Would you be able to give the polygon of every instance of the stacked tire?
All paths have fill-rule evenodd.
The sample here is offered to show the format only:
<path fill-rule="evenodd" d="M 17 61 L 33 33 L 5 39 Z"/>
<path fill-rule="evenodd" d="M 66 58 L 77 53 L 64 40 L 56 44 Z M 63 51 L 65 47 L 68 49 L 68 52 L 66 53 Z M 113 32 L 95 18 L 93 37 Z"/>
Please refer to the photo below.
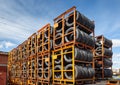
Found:
<path fill-rule="evenodd" d="M 76 46 L 74 46 L 74 58 L 75 60 L 84 62 L 84 63 L 75 63 L 74 70 L 75 68 L 75 78 L 78 79 L 92 79 L 95 74 L 95 70 L 93 69 L 92 64 L 89 63 L 93 62 L 93 51 L 90 49 L 80 48 Z M 76 24 L 76 31 L 75 29 L 76 34 L 75 41 L 79 43 L 83 44 L 87 46 L 91 46 L 89 47 L 93 48 L 95 47 L 95 40 L 93 36 L 91 36 L 92 32 L 94 32 L 94 28 L 95 28 L 94 22 L 90 20 L 82 14 L 80 12 L 76 11 L 76 22 L 81 24 L 82 25 Z M 71 15 L 70 13 L 67 19 L 66 17 L 64 24 L 65 24 L 64 35 L 65 33 L 64 39 L 65 43 L 68 43 L 74 40 L 74 16 L 72 12 Z M 69 53 L 70 50 L 68 49 L 63 52 L 65 53 L 63 57 L 64 57 L 64 63 L 65 65 L 64 70 L 70 70 L 74 69 L 72 67 L 72 59 L 73 55 Z M 70 79 L 72 79 L 72 73 L 68 71 L 69 72 L 64 72 L 64 74 L 65 78 Z M 62 28 L 62 26 L 60 22 L 59 21 L 58 27 Z M 59 33 L 55 36 L 61 36 L 61 33 Z M 87 66 L 87 64 L 85 62 L 88 62 L 91 66 Z M 62 43 L 60 39 L 59 41 L 60 45 Z M 59 32 L 61 32 L 63 31 L 59 29 Z M 80 26 L 83 25 L 84 27 Z M 87 29 L 83 28 L 86 27 Z M 84 66 L 81 65 L 85 64 L 84 65 Z M 89 31 L 90 30 L 92 31 Z"/>
<path fill-rule="evenodd" d="M 84 67 L 77 65 L 75 65 L 75 79 L 81 79 L 92 78 L 95 74 L 95 70 L 91 67 Z M 64 74 L 67 79 L 72 79 L 72 73 L 70 72 L 65 72 Z M 65 70 L 72 70 L 72 64 L 67 64 L 69 65 L 65 66 Z"/>
<path fill-rule="evenodd" d="M 112 59 L 112 57 L 113 53 L 111 49 L 112 47 L 112 41 L 108 39 L 103 36 L 98 36 L 98 38 L 96 40 L 95 50 L 95 54 L 96 58 L 99 57 L 99 59 L 96 59 L 95 62 L 95 68 L 97 69 L 96 72 L 96 77 L 98 78 L 102 77 L 100 78 L 111 78 L 113 73 L 112 74 L 112 69 L 111 68 L 113 64 Z"/>

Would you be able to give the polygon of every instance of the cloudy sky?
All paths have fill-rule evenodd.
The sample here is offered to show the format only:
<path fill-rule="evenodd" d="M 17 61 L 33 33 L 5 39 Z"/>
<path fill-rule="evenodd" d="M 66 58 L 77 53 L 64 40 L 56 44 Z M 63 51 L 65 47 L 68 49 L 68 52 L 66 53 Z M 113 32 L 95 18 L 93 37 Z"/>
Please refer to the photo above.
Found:
<path fill-rule="evenodd" d="M 96 25 L 95 29 L 95 33 L 96 35 L 100 35 L 102 34 L 113 41 L 113 50 L 114 54 L 113 57 L 113 61 L 114 63 L 113 68 L 120 68 L 120 62 L 119 64 L 120 58 L 120 0 L 0 0 L 0 50 L 3 51 L 9 51 L 27 39 L 31 34 L 35 32 L 40 28 L 45 25 L 45 24 L 50 23 L 53 25 L 53 19 L 66 10 L 73 6 L 76 6 L 78 10 L 86 16 L 95 21 L 95 25 Z"/>

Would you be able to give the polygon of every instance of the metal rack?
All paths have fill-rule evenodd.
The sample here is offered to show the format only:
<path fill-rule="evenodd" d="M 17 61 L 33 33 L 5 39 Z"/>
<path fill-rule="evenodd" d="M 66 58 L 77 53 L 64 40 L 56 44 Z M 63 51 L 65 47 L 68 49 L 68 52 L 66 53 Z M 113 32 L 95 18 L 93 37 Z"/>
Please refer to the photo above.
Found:
<path fill-rule="evenodd" d="M 44 85 L 45 84 L 50 85 L 51 81 L 51 76 L 52 78 L 51 73 L 51 65 L 50 58 L 51 56 L 49 52 L 47 53 L 39 54 L 37 57 L 37 73 L 38 77 L 37 78 L 37 82 L 42 82 L 40 83 Z"/>
<path fill-rule="evenodd" d="M 51 24 L 47 24 L 39 30 L 37 32 L 37 76 L 38 74 L 37 81 L 39 83 L 41 83 L 41 85 L 47 84 L 45 85 L 50 85 L 51 81 L 51 75 L 50 77 L 51 67 L 52 69 L 51 64 L 51 54 L 52 46 L 53 28 L 49 25 Z"/>
<path fill-rule="evenodd" d="M 27 51 L 26 51 L 26 49 L 25 49 L 26 52 L 27 52 L 27 58 L 26 57 L 22 59 L 26 59 L 27 62 L 27 76 L 28 78 L 26 79 L 27 80 L 27 85 L 32 85 L 34 83 L 34 81 L 36 81 L 36 62 L 37 60 L 36 60 L 36 53 L 37 53 L 36 47 L 37 47 L 36 44 L 37 44 L 37 36 L 36 33 L 34 33 L 28 38 L 28 40 L 27 40 Z M 26 47 L 26 45 L 25 46 Z M 26 54 L 26 53 L 25 53 Z M 25 56 L 26 56 L 26 55 Z"/>
<path fill-rule="evenodd" d="M 12 85 L 15 81 L 15 66 L 13 65 L 15 62 L 15 55 L 16 49 L 13 49 L 13 51 L 12 49 L 10 53 L 9 51 L 9 57 L 8 58 L 9 62 L 8 65 L 9 63 L 8 67 L 8 71 L 9 79 L 8 77 L 9 83 L 8 84 Z"/>
<path fill-rule="evenodd" d="M 27 70 L 27 61 L 24 60 L 21 64 L 21 67 L 22 71 L 21 69 L 22 73 L 22 77 L 21 75 L 22 80 L 22 84 L 25 85 L 27 85 L 27 77 L 28 79 Z"/>
<path fill-rule="evenodd" d="M 27 46 L 28 42 L 26 39 L 21 45 L 22 55 L 22 61 L 23 61 L 27 60 L 28 54 L 28 46 L 27 48 L 28 44 Z"/>
<path fill-rule="evenodd" d="M 112 52 L 112 46 L 107 45 L 103 43 L 105 38 L 104 36 L 98 36 L 95 38 L 94 30 L 95 26 L 94 25 L 94 21 L 92 21 L 87 18 L 76 10 L 76 7 L 74 6 L 63 13 L 56 18 L 54 20 L 54 29 L 49 23 L 44 26 L 35 33 L 32 34 L 28 39 L 18 46 L 11 51 L 9 52 L 8 63 L 9 85 L 17 85 L 15 84 L 24 85 L 69 85 L 82 85 L 90 82 L 91 83 L 89 84 L 94 83 L 95 78 L 94 73 L 99 74 L 99 73 L 103 76 L 99 77 L 96 77 L 96 79 L 102 78 L 100 79 L 106 78 L 104 74 L 104 70 L 103 69 L 112 69 L 109 65 L 108 67 L 104 65 L 104 58 L 112 58 L 112 56 L 106 55 L 104 53 L 105 50 L 108 49 Z M 104 44 L 101 44 L 101 54 L 95 54 L 99 51 L 97 49 L 96 51 L 95 39 L 100 41 Z M 96 64 L 96 60 L 101 66 L 102 68 L 99 72 L 98 70 L 99 68 L 95 66 Z M 79 55 L 79 57 L 77 56 L 75 55 Z"/>
<path fill-rule="evenodd" d="M 52 45 L 52 40 L 53 34 L 52 36 L 53 32 L 52 34 L 53 28 L 49 25 L 51 24 L 47 24 L 39 30 L 37 32 L 37 52 L 38 54 L 42 52 L 47 52 L 51 50 L 52 48 L 51 43 Z"/>
<path fill-rule="evenodd" d="M 101 75 L 101 76 L 98 77 L 98 76 L 96 76 L 96 80 L 99 80 L 99 79 L 108 79 L 108 78 L 111 78 L 112 76 L 111 77 L 105 77 L 104 69 L 111 69 L 112 70 L 112 66 L 106 66 L 104 65 L 104 60 L 106 57 L 107 59 L 112 59 L 112 56 L 109 56 L 104 54 L 105 53 L 105 49 L 107 49 L 110 50 L 112 52 L 112 45 L 111 46 L 109 46 L 103 42 L 105 42 L 105 37 L 102 35 L 96 37 L 96 43 L 97 41 L 100 41 L 101 45 L 100 47 L 101 47 L 101 50 L 100 51 L 102 52 L 100 54 L 97 54 L 99 52 L 95 49 L 94 60 L 98 62 L 99 65 L 101 65 L 99 68 L 98 67 L 96 67 L 96 65 L 95 65 L 95 69 L 96 69 L 96 75 L 98 75 L 98 74 Z M 99 69 L 101 69 L 100 71 Z M 96 63 L 95 63 L 96 64 Z"/>
<path fill-rule="evenodd" d="M 29 57 L 28 64 L 28 70 L 27 68 L 28 72 L 28 83 L 29 85 L 29 81 L 35 81 L 36 79 L 36 63 L 37 65 L 36 59 L 36 55 L 34 56 Z"/>
<path fill-rule="evenodd" d="M 13 85 L 11 84 L 15 81 L 12 81 L 11 77 L 12 77 L 11 71 L 12 65 L 11 66 L 12 62 L 12 52 L 13 51 L 9 52 L 8 56 L 9 54 L 8 59 L 8 66 L 7 67 L 8 71 L 7 69 L 8 75 L 8 84 L 11 85 Z"/>
<path fill-rule="evenodd" d="M 21 45 L 21 53 L 22 57 L 21 62 L 21 67 L 22 77 L 21 75 L 22 81 L 22 85 L 27 85 L 28 73 L 28 62 L 27 64 L 28 60 L 28 50 L 27 45 L 28 43 L 26 39 Z"/>
<path fill-rule="evenodd" d="M 93 69 L 94 67 L 94 60 L 93 60 L 90 62 L 83 61 L 77 60 L 73 57 L 75 57 L 74 51 L 75 53 L 75 47 L 78 47 L 80 49 L 88 50 L 92 52 L 93 54 L 94 49 L 94 45 L 92 46 L 88 45 L 87 43 L 81 42 L 76 40 L 77 34 L 77 30 L 78 32 L 77 26 L 80 27 L 82 27 L 82 32 L 84 28 L 85 33 L 86 31 L 90 33 L 88 34 L 84 33 L 88 36 L 90 36 L 94 38 L 94 30 L 91 30 L 87 27 L 81 23 L 76 20 L 77 15 L 76 17 L 77 12 L 76 7 L 73 7 L 69 9 L 60 15 L 56 18 L 54 20 L 54 26 L 53 39 L 54 49 L 52 53 L 52 68 L 54 69 L 53 72 L 53 84 L 59 84 L 57 85 L 61 84 L 65 84 L 63 85 L 69 84 L 73 85 L 75 84 L 80 85 L 78 84 L 83 84 L 87 81 L 89 80 L 93 82 L 92 83 L 94 82 L 94 77 L 90 78 L 85 78 L 75 79 L 75 66 L 78 62 L 79 63 L 84 67 L 84 65 L 86 66 L 90 64 L 92 67 Z M 71 53 L 72 60 L 70 64 L 72 65 L 72 69 L 70 70 L 65 70 L 65 66 L 64 66 L 66 62 L 65 63 L 64 56 L 66 54 L 68 54 Z M 66 33 L 66 30 L 68 30 L 68 28 L 65 23 L 67 21 L 65 20 L 71 17 L 73 17 L 73 20 L 72 31 Z M 70 79 L 65 78 L 65 72 L 70 72 L 72 74 L 72 78 Z M 67 41 L 64 39 L 68 36 L 72 36 L 70 35 L 74 36 L 72 38 L 72 40 Z M 60 74 L 59 78 L 55 77 L 55 74 Z M 60 63 L 59 64 L 55 64 L 55 63 L 57 59 Z M 71 49 L 71 51 L 67 52 L 64 51 L 68 49 Z M 58 41 L 56 46 L 56 40 Z M 60 65 L 58 69 L 57 65 Z M 57 66 L 57 71 L 56 69 Z M 79 30 L 81 30 L 80 28 Z"/>
<path fill-rule="evenodd" d="M 21 73 L 22 75 L 21 68 L 21 55 L 22 57 L 21 52 L 21 48 L 20 47 L 21 45 L 18 46 L 18 47 L 14 49 L 10 52 L 9 53 L 8 62 L 9 60 L 8 67 L 8 72 L 9 80 L 8 78 L 9 82 L 8 84 L 11 85 L 16 84 L 20 84 L 21 85 L 22 81 L 21 80 Z"/>
<path fill-rule="evenodd" d="M 56 18 L 54 20 L 54 26 L 53 39 L 54 49 L 61 47 L 63 45 L 69 45 L 73 43 L 79 46 L 85 47 L 85 48 L 89 49 L 93 49 L 94 47 L 95 46 L 90 46 L 84 43 L 80 42 L 79 43 L 76 39 L 76 26 L 78 26 L 83 27 L 81 28 L 91 33 L 88 34 L 94 37 L 94 30 L 91 30 L 87 27 L 81 24 L 80 22 L 76 21 L 76 11 L 77 11 L 75 6 L 71 8 L 66 11 L 60 15 Z M 65 31 L 67 28 L 65 24 L 65 19 L 69 18 L 69 17 L 73 16 L 73 31 L 70 32 L 66 34 Z M 72 34 L 73 34 L 73 40 L 72 40 L 68 42 L 65 41 L 65 37 L 71 34 Z M 61 24 L 61 32 L 57 32 L 56 30 L 58 29 L 59 24 Z M 58 41 L 62 42 L 57 45 L 56 46 L 56 42 L 55 44 L 56 40 L 60 40 Z M 61 35 L 56 35 L 60 33 L 61 33 Z"/>
<path fill-rule="evenodd" d="M 28 81 L 27 85 L 37 85 L 36 82 L 36 80 L 28 80 Z"/>
<path fill-rule="evenodd" d="M 28 51 L 28 57 L 36 55 L 36 33 L 34 33 L 28 38 L 27 43 L 28 41 L 28 49 L 27 47 Z"/>
<path fill-rule="evenodd" d="M 9 85 L 12 84 L 29 85 L 37 85 L 38 82 L 41 82 L 41 85 L 48 84 L 46 85 L 50 85 L 51 81 L 51 75 L 50 77 L 51 68 L 52 68 L 50 64 L 51 60 L 51 51 L 53 47 L 52 46 L 53 29 L 50 25 L 51 24 L 47 24 L 39 30 L 38 29 L 37 33 L 33 33 L 29 38 L 20 45 L 15 48 L 10 52 L 9 51 L 9 56 L 8 61 L 9 59 L 8 65 L 9 63 L 8 67 L 9 71 L 8 70 L 9 76 L 10 76 L 8 80 L 9 80 Z M 38 77 L 39 71 L 39 67 L 38 69 L 39 64 L 39 60 L 40 58 L 42 62 L 41 63 L 42 67 L 41 74 L 43 75 L 42 78 L 40 78 Z M 42 49 L 40 52 L 40 48 L 42 47 Z M 47 66 L 44 64 L 48 64 Z M 41 56 L 41 57 L 38 56 L 42 55 Z"/>
<path fill-rule="evenodd" d="M 75 51 L 75 46 L 74 45 L 70 45 L 70 46 L 61 47 L 60 49 L 57 49 L 53 51 L 52 59 L 52 63 L 53 71 L 52 69 L 53 77 L 53 84 L 57 85 L 58 84 L 72 84 L 70 85 L 78 84 L 82 84 L 86 81 L 90 81 L 89 80 L 93 82 L 94 82 L 94 77 L 90 78 L 85 78 L 75 79 L 75 66 L 78 62 L 81 66 L 85 66 L 89 65 L 93 66 L 91 67 L 94 68 L 94 64 L 93 60 L 90 62 L 89 62 L 78 60 L 75 59 L 75 53 L 74 55 Z M 72 69 L 70 70 L 65 70 L 65 65 L 67 65 L 64 59 L 64 55 L 66 55 L 67 54 L 71 54 L 71 59 L 72 59 L 70 64 L 72 65 Z M 72 76 L 71 74 L 72 78 L 70 79 L 65 78 L 65 72 L 71 72 Z M 56 65 L 60 65 L 60 68 L 56 69 Z M 58 77 L 57 76 L 56 78 L 56 74 L 62 75 Z M 57 63 L 58 64 L 55 63 L 56 61 L 60 63 L 59 64 Z M 71 50 L 67 52 L 64 51 L 67 50 Z"/>

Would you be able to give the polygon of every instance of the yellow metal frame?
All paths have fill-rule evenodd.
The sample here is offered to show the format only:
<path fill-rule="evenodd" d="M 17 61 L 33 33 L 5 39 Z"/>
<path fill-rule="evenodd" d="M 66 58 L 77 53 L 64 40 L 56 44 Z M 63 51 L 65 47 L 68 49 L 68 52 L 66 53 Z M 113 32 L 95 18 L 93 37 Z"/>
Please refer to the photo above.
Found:
<path fill-rule="evenodd" d="M 67 82 L 73 83 L 70 85 L 75 85 L 75 82 L 81 82 L 85 81 L 90 80 L 94 82 L 94 76 L 93 78 L 81 79 L 75 79 L 75 62 L 79 62 L 83 64 L 83 63 L 87 65 L 87 64 L 91 64 L 93 69 L 94 67 L 94 60 L 91 62 L 82 61 L 78 60 L 75 60 L 74 55 L 75 50 L 73 49 L 75 48 L 74 43 L 73 45 L 61 47 L 60 49 L 55 49 L 57 50 L 52 51 L 52 65 L 53 71 L 52 69 L 53 73 L 52 71 L 53 75 L 53 84 L 67 84 Z M 72 67 L 74 69 L 70 70 L 64 70 L 64 61 L 63 63 L 64 59 L 64 55 L 69 53 L 72 53 L 72 63 L 71 61 Z M 54 70 L 55 64 L 55 59 L 59 58 L 57 57 L 59 56 L 61 55 L 61 65 L 60 63 L 61 67 L 61 70 Z M 72 72 L 72 79 L 71 80 L 69 79 L 64 78 L 64 72 L 67 72 L 68 71 Z M 55 72 L 61 72 L 62 76 L 63 77 L 59 79 L 55 78 Z M 67 49 L 71 49 L 71 51 L 69 52 L 65 52 L 63 51 Z M 60 52 L 62 53 L 58 54 L 55 53 L 59 51 L 62 51 Z"/>

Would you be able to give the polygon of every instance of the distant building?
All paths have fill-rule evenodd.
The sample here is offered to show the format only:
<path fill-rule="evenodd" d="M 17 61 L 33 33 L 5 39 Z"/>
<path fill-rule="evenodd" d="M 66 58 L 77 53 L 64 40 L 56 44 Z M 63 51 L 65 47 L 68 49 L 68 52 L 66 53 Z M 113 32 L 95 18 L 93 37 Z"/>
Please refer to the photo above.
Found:
<path fill-rule="evenodd" d="M 114 74 L 120 74 L 120 69 L 112 69 Z"/>
<path fill-rule="evenodd" d="M 4 52 L 0 51 L 0 85 L 8 85 L 6 84 L 7 82 L 7 68 L 8 56 L 8 52 Z"/>

